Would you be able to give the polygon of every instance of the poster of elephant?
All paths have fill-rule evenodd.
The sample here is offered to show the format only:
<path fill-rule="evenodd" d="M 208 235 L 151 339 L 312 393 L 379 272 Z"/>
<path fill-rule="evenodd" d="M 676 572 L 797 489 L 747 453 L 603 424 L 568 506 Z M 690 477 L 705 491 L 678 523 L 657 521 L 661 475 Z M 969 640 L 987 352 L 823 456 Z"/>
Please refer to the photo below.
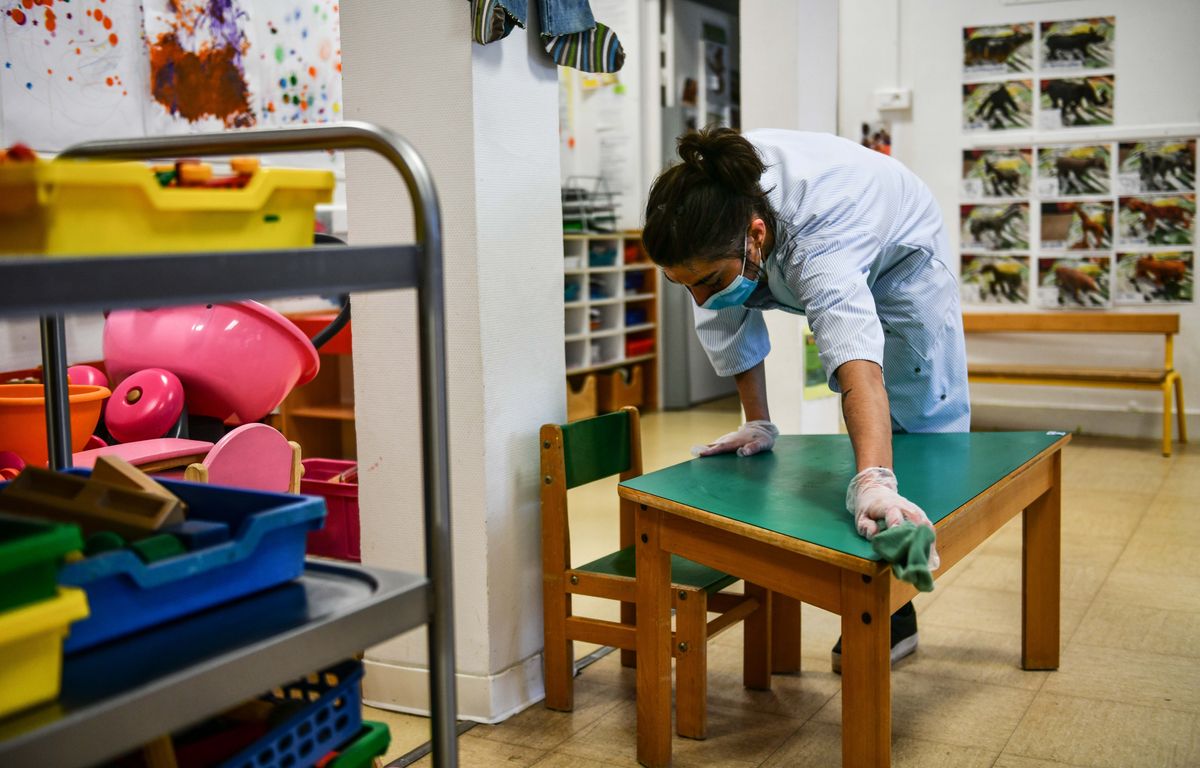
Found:
<path fill-rule="evenodd" d="M 1040 247 L 1049 250 L 1109 250 L 1113 243 L 1113 205 L 1111 201 L 1089 201 L 1085 202 L 1051 202 L 1041 204 L 1040 237 Z"/>
<path fill-rule="evenodd" d="M 1116 272 L 1116 304 L 1141 305 L 1157 303 L 1191 303 L 1194 298 L 1194 253 L 1190 251 L 1118 253 Z"/>
<path fill-rule="evenodd" d="M 1111 69 L 1114 65 L 1115 17 L 1095 17 L 1057 21 L 1041 22 L 1040 57 L 1042 69 L 1070 68 L 1091 69 Z"/>
<path fill-rule="evenodd" d="M 1032 128 L 1032 82 L 1028 80 L 1011 80 L 1002 82 L 970 83 L 962 85 L 962 110 L 963 128 L 967 131 L 987 131 L 1025 129 Z"/>
<path fill-rule="evenodd" d="M 986 304 L 1019 305 L 1028 303 L 1030 292 L 1030 256 L 963 254 L 961 258 L 960 277 L 960 291 L 963 304 Z"/>
<path fill-rule="evenodd" d="M 1119 198 L 1117 245 L 1189 246 L 1195 243 L 1196 194 L 1191 193 L 1172 195 L 1132 196 Z"/>
<path fill-rule="evenodd" d="M 1112 190 L 1112 154 L 1110 144 L 1089 144 L 1085 145 L 1043 146 L 1038 148 L 1037 179 L 1037 192 L 1040 197 L 1049 198 L 1109 194 Z"/>
<path fill-rule="evenodd" d="M 1030 247 L 1028 203 L 1015 203 L 1006 205 L 960 205 L 961 244 L 962 250 L 1003 251 L 1026 250 Z"/>
<path fill-rule="evenodd" d="M 975 149 L 963 151 L 962 178 L 962 188 L 964 196 L 969 199 L 1028 197 L 1032 172 L 1032 149 L 1027 147 L 1010 149 Z"/>
<path fill-rule="evenodd" d="M 1044 79 L 1040 81 L 1039 127 L 1043 129 L 1054 129 L 1066 127 L 1085 127 L 1114 125 L 1115 75 L 1105 75 L 1078 78 Z"/>
<path fill-rule="evenodd" d="M 1038 258 L 1038 281 L 1037 304 L 1046 309 L 1109 308 L 1112 304 L 1112 255 L 1100 255 L 1080 258 Z"/>
<path fill-rule="evenodd" d="M 1118 180 L 1119 192 L 1123 194 L 1134 194 L 1150 192 L 1166 192 L 1194 190 L 1196 186 L 1196 138 L 1169 138 L 1165 139 L 1121 142 L 1118 147 Z"/>
<path fill-rule="evenodd" d="M 1000 25 L 969 27 L 963 28 L 963 63 L 965 76 L 982 76 L 1031 72 L 1034 56 L 1033 48 L 1034 30 L 1033 22 Z"/>

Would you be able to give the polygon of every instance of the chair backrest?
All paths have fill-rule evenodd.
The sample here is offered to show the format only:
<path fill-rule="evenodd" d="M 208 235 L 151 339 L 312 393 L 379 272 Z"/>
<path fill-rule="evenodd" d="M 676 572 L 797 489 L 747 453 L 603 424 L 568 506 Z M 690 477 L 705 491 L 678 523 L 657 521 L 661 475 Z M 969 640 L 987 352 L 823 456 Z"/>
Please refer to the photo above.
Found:
<path fill-rule="evenodd" d="M 196 471 L 197 464 L 188 468 L 187 478 L 218 484 L 249 489 L 284 493 L 298 492 L 299 474 L 297 467 L 299 459 L 298 446 L 288 441 L 280 432 L 265 424 L 254 423 L 240 426 L 232 430 L 213 446 L 202 463 L 203 472 Z"/>
<path fill-rule="evenodd" d="M 566 488 L 573 488 L 615 474 L 628 472 L 631 462 L 631 417 L 627 411 L 623 410 L 566 424 L 560 426 L 562 437 Z"/>
<path fill-rule="evenodd" d="M 563 425 L 547 424 L 541 428 L 541 498 L 543 557 L 544 570 L 549 575 L 570 567 L 569 523 L 567 512 L 567 490 L 618 473 L 623 480 L 642 474 L 640 435 L 640 416 L 636 408 L 627 407 L 616 412 Z M 623 501 L 619 503 L 620 537 L 622 547 L 632 544 L 634 516 L 632 503 Z"/>

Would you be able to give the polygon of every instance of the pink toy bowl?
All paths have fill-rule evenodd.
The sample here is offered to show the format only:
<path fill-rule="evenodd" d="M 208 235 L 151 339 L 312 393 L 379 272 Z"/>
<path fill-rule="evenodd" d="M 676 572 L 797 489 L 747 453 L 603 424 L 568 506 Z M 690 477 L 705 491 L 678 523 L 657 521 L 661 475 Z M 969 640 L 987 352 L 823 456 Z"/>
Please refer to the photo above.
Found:
<path fill-rule="evenodd" d="M 13 452 L 30 465 L 45 466 L 48 461 L 44 389 L 42 384 L 0 385 L 0 450 Z M 83 450 L 99 420 L 103 401 L 111 395 L 106 387 L 70 384 L 68 391 L 72 452 Z"/>
<path fill-rule="evenodd" d="M 107 430 L 119 443 L 127 443 L 163 437 L 181 417 L 185 400 L 183 386 L 177 377 L 169 371 L 157 368 L 151 368 L 138 371 L 127 377 L 114 389 L 104 417 Z"/>
<path fill-rule="evenodd" d="M 108 387 L 109 383 L 103 372 L 94 366 L 84 365 L 76 365 L 67 368 L 68 381 L 72 384 L 82 384 Z"/>
<path fill-rule="evenodd" d="M 247 301 L 225 304 L 185 306 L 145 310 L 123 310 L 110 313 L 105 324 L 103 345 L 107 373 L 117 382 L 144 368 L 161 368 L 172 372 L 183 383 L 189 414 L 215 418 L 231 425 L 259 421 L 277 407 L 293 388 L 313 380 L 319 369 L 319 357 L 311 342 L 286 317 L 257 302 Z"/>

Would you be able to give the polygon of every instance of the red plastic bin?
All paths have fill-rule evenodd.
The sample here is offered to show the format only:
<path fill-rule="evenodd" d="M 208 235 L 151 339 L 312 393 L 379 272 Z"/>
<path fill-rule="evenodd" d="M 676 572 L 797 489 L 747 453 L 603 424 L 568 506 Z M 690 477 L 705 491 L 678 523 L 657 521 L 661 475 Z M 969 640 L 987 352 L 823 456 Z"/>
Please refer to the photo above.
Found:
<path fill-rule="evenodd" d="M 356 478 L 349 482 L 329 482 L 334 478 L 356 468 L 356 462 L 339 460 L 314 458 L 302 460 L 303 472 L 300 490 L 302 494 L 320 496 L 325 499 L 327 511 L 324 528 L 308 533 L 307 550 L 309 554 L 357 562 L 361 560 L 358 493 Z"/>

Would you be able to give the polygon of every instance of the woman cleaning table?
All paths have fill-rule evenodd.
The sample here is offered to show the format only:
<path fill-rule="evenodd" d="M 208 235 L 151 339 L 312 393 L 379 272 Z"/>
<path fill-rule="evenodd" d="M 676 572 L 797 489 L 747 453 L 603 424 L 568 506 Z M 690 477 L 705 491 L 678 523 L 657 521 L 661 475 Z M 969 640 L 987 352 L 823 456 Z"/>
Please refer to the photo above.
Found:
<path fill-rule="evenodd" d="M 807 316 L 831 387 L 842 394 L 842 409 L 857 463 L 857 474 L 849 481 L 846 502 L 859 533 L 868 538 L 905 521 L 930 526 L 926 513 L 901 495 L 892 468 L 892 432 L 967 432 L 970 418 L 963 332 L 956 280 L 948 265 L 949 244 L 937 203 L 927 186 L 897 160 L 833 135 L 779 130 L 753 131 L 743 135 L 724 127 L 687 132 L 677 143 L 681 161 L 661 174 L 650 189 L 643 238 L 646 250 L 668 280 L 688 288 L 695 302 L 695 330 L 718 376 L 734 376 L 747 423 L 700 450 L 702 457 L 735 451 L 744 458 L 772 448 L 778 430 L 769 418 L 764 362 L 770 347 L 763 311 L 779 310 Z M 916 615 L 910 602 L 892 615 L 892 662 L 913 652 L 917 645 Z M 840 638 L 832 653 L 833 671 L 841 672 Z M 929 565 L 936 570 L 938 556 L 933 548 Z"/>

